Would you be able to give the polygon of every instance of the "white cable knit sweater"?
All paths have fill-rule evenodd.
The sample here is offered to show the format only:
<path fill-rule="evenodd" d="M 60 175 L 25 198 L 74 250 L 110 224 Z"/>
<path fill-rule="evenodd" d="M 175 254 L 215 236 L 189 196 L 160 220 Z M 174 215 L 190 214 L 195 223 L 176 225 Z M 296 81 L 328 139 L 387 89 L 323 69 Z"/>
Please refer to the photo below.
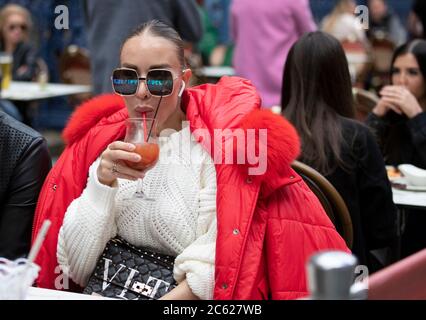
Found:
<path fill-rule="evenodd" d="M 216 172 L 210 157 L 197 142 L 192 141 L 189 128 L 187 127 L 179 132 L 173 133 L 165 143 L 160 144 L 160 159 L 154 168 L 148 171 L 143 181 L 143 191 L 156 201 L 146 201 L 142 199 L 128 200 L 136 190 L 136 182 L 118 179 L 118 188 L 111 188 L 100 183 L 96 174 L 100 159 L 94 162 L 90 168 L 87 186 L 80 197 L 74 200 L 68 208 L 59 235 L 57 251 L 57 258 L 64 270 L 69 270 L 70 277 L 81 286 L 85 286 L 107 242 L 118 234 L 133 245 L 149 247 L 155 251 L 177 256 L 174 269 L 174 276 L 178 283 L 186 278 L 193 293 L 202 299 L 213 299 L 216 232 Z"/>

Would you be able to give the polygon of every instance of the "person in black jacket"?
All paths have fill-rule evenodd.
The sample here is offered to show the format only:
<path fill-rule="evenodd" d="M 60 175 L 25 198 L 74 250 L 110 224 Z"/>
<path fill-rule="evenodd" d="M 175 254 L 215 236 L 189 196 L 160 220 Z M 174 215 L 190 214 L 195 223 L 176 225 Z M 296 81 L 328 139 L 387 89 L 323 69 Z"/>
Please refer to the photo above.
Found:
<path fill-rule="evenodd" d="M 14 259 L 27 255 L 29 251 L 34 214 L 39 192 L 46 176 L 51 167 L 51 161 L 46 142 L 42 136 L 30 128 L 11 117 L 0 111 L 0 257 L 5 257 L 9 259 Z"/>
<path fill-rule="evenodd" d="M 374 264 L 369 251 L 393 246 L 397 237 L 397 223 L 396 208 L 393 202 L 391 188 L 386 172 L 385 165 L 378 146 L 372 134 L 366 126 L 351 119 L 354 115 L 350 75 L 344 51 L 338 40 L 323 32 L 306 33 L 291 49 L 285 67 L 283 78 L 285 79 L 282 90 L 282 102 L 283 114 L 296 128 L 302 141 L 302 151 L 299 160 L 314 168 L 326 177 L 338 191 L 348 207 L 352 220 L 354 233 L 353 252 L 358 258 L 360 263 L 368 266 L 371 272 L 383 266 Z"/>
<path fill-rule="evenodd" d="M 383 88 L 380 93 L 381 98 L 367 118 L 367 123 L 376 135 L 387 164 L 395 166 L 405 163 L 411 164 L 426 170 L 426 85 L 425 81 L 426 73 L 426 40 L 414 40 L 397 48 L 392 59 L 391 70 L 391 85 Z M 426 234 L 424 230 L 426 223 L 426 212 L 418 210 L 405 210 L 406 216 L 405 230 L 403 235 L 401 248 L 403 257 L 410 255 L 426 247 Z"/>

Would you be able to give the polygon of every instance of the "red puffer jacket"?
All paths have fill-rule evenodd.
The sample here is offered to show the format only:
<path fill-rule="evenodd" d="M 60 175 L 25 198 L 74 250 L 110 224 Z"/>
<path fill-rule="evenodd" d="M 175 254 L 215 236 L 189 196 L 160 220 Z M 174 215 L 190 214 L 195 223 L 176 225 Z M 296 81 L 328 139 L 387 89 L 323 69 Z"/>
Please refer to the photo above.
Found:
<path fill-rule="evenodd" d="M 263 175 L 253 176 L 248 174 L 249 165 L 239 164 L 216 164 L 217 180 L 217 238 L 214 299 L 293 299 L 307 295 L 305 265 L 309 256 L 320 250 L 331 249 L 349 251 L 314 195 L 289 165 L 299 154 L 299 140 L 293 127 L 284 119 L 266 110 L 259 110 L 260 100 L 250 82 L 236 77 L 224 78 L 215 85 L 209 84 L 187 89 L 182 100 L 193 135 L 213 155 L 214 143 L 210 143 L 206 131 L 213 137 L 215 129 L 245 130 L 250 129 L 267 129 L 267 170 Z M 104 95 L 87 102 L 76 111 L 64 132 L 67 147 L 50 173 L 45 183 L 39 199 L 34 226 L 33 240 L 44 219 L 51 219 L 52 225 L 36 261 L 42 268 L 37 283 L 41 287 L 58 288 L 61 283 L 56 255 L 57 238 L 66 209 L 72 200 L 79 196 L 85 187 L 89 167 L 107 146 L 110 142 L 124 138 L 124 121 L 128 116 L 122 98 L 112 95 Z M 263 142 L 257 133 L 257 148 Z"/>

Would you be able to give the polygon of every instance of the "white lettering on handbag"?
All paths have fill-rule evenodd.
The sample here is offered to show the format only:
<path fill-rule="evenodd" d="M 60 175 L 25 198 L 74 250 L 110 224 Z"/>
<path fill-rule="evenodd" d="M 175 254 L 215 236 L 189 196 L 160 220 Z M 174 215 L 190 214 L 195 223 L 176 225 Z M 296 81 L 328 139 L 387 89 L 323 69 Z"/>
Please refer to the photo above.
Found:
<path fill-rule="evenodd" d="M 154 298 L 162 282 L 163 283 L 166 285 L 166 292 L 167 292 L 170 286 L 170 283 L 154 277 L 150 276 L 149 275 L 148 281 L 147 279 L 146 285 L 150 285 L 148 284 L 152 281 L 156 281 L 155 284 L 155 285 L 150 296 L 150 298 Z"/>
<path fill-rule="evenodd" d="M 124 288 L 121 293 L 116 296 L 126 300 L 125 295 L 129 288 L 132 280 L 137 272 L 138 273 L 140 272 L 134 269 L 130 268 L 129 268 L 122 264 L 120 264 L 120 267 L 110 280 L 109 278 L 108 280 L 108 275 L 109 265 L 113 261 L 104 257 L 105 264 L 104 265 L 104 271 L 102 287 L 102 291 L 105 291 L 113 280 L 120 272 L 123 268 L 131 270 L 131 271 L 125 282 Z"/>
<path fill-rule="evenodd" d="M 123 291 L 120 293 L 121 294 L 116 296 L 123 299 L 127 299 L 125 297 L 125 294 L 128 290 L 130 286 L 131 282 L 137 272 L 138 273 L 140 272 L 136 270 L 131 268 L 127 268 L 131 271 L 125 283 Z M 137 300 L 136 298 L 135 300 Z"/>
<path fill-rule="evenodd" d="M 109 287 L 110 283 L 108 283 L 108 275 L 109 265 L 113 261 L 104 257 L 105 264 L 104 265 L 104 274 L 103 278 L 102 291 L 104 291 Z M 115 278 L 120 271 L 125 267 L 124 265 L 120 264 L 120 268 L 119 269 L 110 280 L 111 281 Z"/>

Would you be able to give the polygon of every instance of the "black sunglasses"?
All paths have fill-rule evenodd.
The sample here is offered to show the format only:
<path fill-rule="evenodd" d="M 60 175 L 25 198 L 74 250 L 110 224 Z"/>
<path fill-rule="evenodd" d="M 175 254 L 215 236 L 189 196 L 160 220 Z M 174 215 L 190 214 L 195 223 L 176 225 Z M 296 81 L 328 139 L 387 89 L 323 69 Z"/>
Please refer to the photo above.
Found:
<path fill-rule="evenodd" d="M 26 31 L 28 29 L 27 25 L 23 24 L 12 24 L 7 28 L 12 31 L 18 28 L 19 28 L 23 31 Z"/>
<path fill-rule="evenodd" d="M 134 95 L 138 91 L 141 80 L 145 81 L 147 88 L 151 95 L 165 97 L 171 95 L 173 92 L 173 81 L 179 77 L 173 77 L 171 70 L 161 69 L 155 69 L 149 70 L 145 78 L 139 76 L 136 70 L 127 68 L 119 68 L 114 70 L 111 78 L 114 91 L 116 93 L 123 96 L 127 96 Z"/>

